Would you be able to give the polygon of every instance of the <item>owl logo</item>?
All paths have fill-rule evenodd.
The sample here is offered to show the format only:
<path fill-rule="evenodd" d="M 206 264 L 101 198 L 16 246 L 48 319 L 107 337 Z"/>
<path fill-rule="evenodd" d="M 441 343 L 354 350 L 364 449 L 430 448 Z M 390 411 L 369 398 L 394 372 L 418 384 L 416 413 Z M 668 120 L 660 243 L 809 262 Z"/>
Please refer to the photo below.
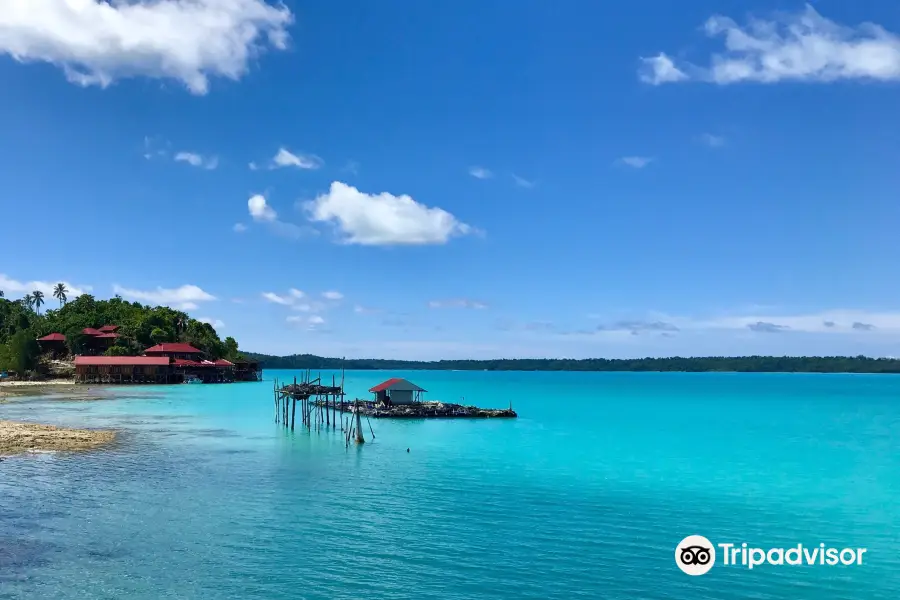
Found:
<path fill-rule="evenodd" d="M 685 573 L 692 576 L 702 575 L 708 572 L 715 563 L 715 547 L 707 538 L 697 535 L 692 535 L 685 538 L 676 546 L 675 553 L 675 560 L 678 567 Z"/>

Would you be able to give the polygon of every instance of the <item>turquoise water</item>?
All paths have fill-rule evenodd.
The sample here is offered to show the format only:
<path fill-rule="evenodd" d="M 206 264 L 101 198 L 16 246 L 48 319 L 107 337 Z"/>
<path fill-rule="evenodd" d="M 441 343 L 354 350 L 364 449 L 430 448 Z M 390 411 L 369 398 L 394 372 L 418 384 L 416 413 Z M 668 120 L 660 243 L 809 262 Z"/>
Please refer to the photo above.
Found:
<path fill-rule="evenodd" d="M 79 402 L 48 398 L 0 403 L 0 417 L 125 430 L 112 450 L 85 454 L 28 455 L 0 461 L 0 598 L 264 598 L 467 599 L 471 598 L 758 599 L 900 599 L 900 377 L 841 375 L 418 372 L 347 374 L 351 398 L 391 375 L 405 376 L 429 390 L 427 398 L 517 409 L 519 420 L 373 422 L 375 441 L 347 450 L 340 432 L 285 432 L 273 422 L 272 376 L 289 380 L 295 373 L 267 371 L 264 383 L 105 389 L 108 398 Z M 862 566 L 715 567 L 705 577 L 687 577 L 674 566 L 674 546 L 688 534 L 763 547 L 824 544 L 869 548 Z"/>

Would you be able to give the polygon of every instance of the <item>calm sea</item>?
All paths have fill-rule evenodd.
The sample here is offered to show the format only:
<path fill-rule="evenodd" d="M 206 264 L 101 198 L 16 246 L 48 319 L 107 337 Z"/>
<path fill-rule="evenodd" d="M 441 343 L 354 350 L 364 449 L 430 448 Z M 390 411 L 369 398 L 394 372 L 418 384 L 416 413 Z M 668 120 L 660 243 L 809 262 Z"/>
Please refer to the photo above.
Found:
<path fill-rule="evenodd" d="M 900 599 L 900 377 L 831 375 L 430 372 L 349 372 L 347 386 L 352 398 L 389 376 L 405 376 L 429 390 L 427 398 L 517 409 L 518 420 L 372 422 L 376 439 L 347 450 L 341 432 L 285 432 L 273 422 L 272 376 L 289 380 L 294 372 L 266 372 L 266 382 L 229 385 L 117 388 L 98 400 L 66 401 L 51 397 L 0 404 L 0 418 L 124 429 L 114 449 L 82 455 L 32 455 L 0 461 L 0 598 L 165 598 L 530 599 Z M 868 548 L 862 566 L 714 567 L 707 575 L 691 578 L 675 568 L 674 546 L 688 534 L 767 548 L 796 545 Z"/>

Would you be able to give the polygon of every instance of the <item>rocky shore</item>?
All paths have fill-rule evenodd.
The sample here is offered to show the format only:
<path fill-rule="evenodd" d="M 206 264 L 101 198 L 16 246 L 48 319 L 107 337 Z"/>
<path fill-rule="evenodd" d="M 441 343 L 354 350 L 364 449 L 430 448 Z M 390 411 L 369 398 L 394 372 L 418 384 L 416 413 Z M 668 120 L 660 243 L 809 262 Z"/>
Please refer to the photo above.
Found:
<path fill-rule="evenodd" d="M 100 430 L 72 429 L 46 425 L 0 420 L 0 456 L 17 454 L 30 451 L 82 451 L 97 448 L 112 442 L 117 434 L 113 431 Z"/>

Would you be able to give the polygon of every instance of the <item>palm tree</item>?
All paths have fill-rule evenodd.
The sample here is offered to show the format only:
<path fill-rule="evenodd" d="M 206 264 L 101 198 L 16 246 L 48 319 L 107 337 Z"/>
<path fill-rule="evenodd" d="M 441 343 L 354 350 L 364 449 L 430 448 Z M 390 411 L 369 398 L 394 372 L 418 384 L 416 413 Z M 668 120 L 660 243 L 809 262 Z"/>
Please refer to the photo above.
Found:
<path fill-rule="evenodd" d="M 0 298 L 3 298 L 4 297 L 4 293 L 3 290 L 0 290 Z"/>
<path fill-rule="evenodd" d="M 32 301 L 39 315 L 40 313 L 40 308 L 43 303 L 44 305 L 44 299 L 43 301 L 44 296 L 43 292 L 37 290 L 32 293 Z"/>
<path fill-rule="evenodd" d="M 59 283 L 54 287 L 53 296 L 59 300 L 61 308 L 67 301 L 66 293 L 68 290 L 64 283 Z"/>
<path fill-rule="evenodd" d="M 29 309 L 33 309 L 34 304 L 34 300 L 31 294 L 26 294 L 21 300 L 21 301 L 25 307 Z"/>

